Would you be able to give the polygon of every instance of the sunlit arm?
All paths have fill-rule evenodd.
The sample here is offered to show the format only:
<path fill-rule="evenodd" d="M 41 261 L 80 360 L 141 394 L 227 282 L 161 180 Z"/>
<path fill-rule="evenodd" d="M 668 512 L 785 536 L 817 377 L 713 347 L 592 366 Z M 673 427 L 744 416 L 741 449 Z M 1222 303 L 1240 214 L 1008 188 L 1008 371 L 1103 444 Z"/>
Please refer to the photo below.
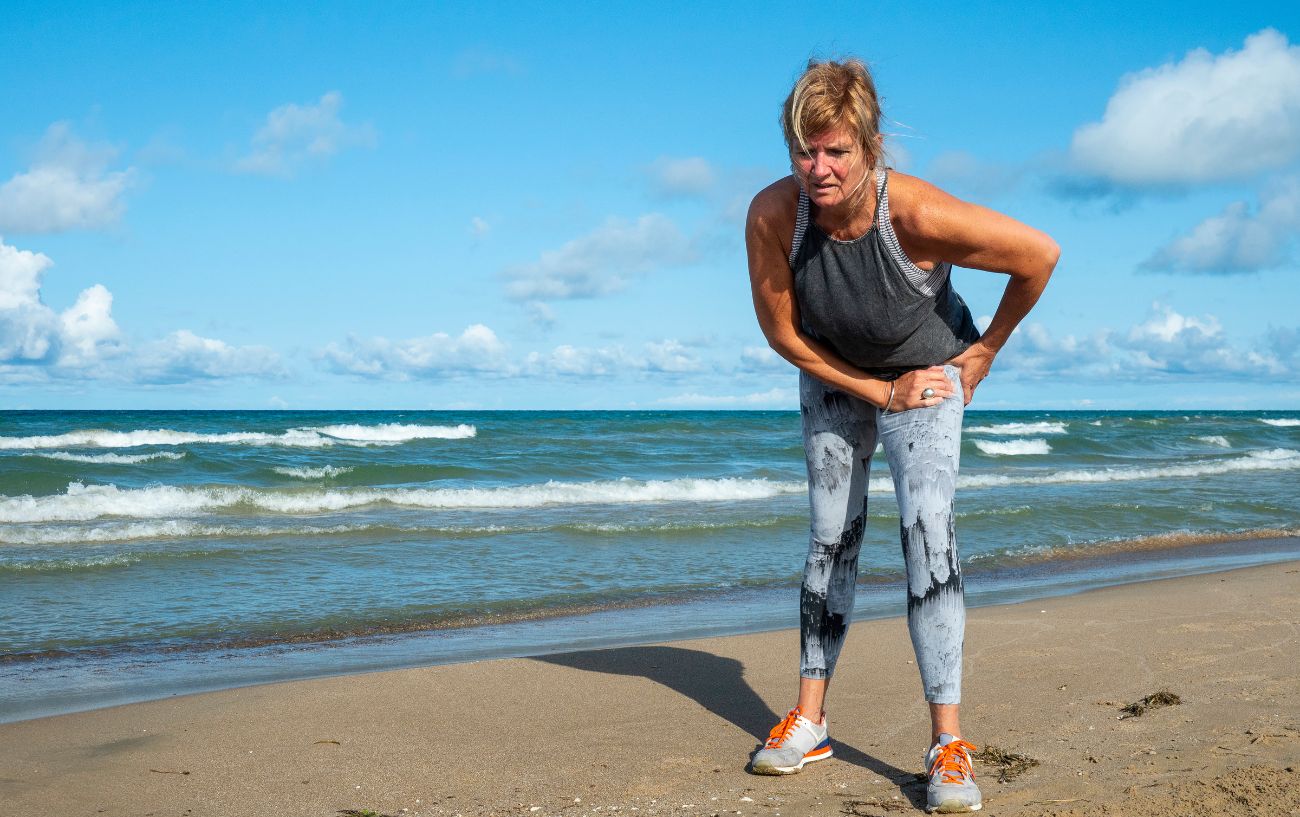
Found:
<path fill-rule="evenodd" d="M 950 362 L 961 367 L 966 403 L 970 402 L 975 387 L 987 374 L 994 357 L 1004 346 L 1011 334 L 1039 299 L 1059 260 L 1060 248 L 1048 235 L 1000 213 L 958 199 L 918 179 L 902 176 L 903 199 L 908 203 L 895 211 L 895 229 L 908 254 L 919 263 L 936 263 L 944 260 L 956 266 L 1006 274 L 1010 277 L 992 321 L 976 344 Z"/>

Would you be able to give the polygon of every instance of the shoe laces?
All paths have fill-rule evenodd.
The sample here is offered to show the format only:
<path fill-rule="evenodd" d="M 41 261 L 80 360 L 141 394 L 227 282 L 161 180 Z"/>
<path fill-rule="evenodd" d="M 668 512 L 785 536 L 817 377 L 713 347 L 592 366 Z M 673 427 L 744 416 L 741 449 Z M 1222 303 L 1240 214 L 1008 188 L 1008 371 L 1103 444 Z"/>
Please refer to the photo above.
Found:
<path fill-rule="evenodd" d="M 790 710 L 786 717 L 773 728 L 770 732 L 764 748 L 778 748 L 792 735 L 797 726 L 797 722 L 801 715 L 801 708 L 797 705 L 794 709 Z"/>
<path fill-rule="evenodd" d="M 931 776 L 937 771 L 941 772 L 941 783 L 962 783 L 965 779 L 974 780 L 973 770 L 970 764 L 970 754 L 977 751 L 977 747 L 961 739 L 956 739 L 945 745 L 937 746 L 937 753 L 930 769 Z"/>

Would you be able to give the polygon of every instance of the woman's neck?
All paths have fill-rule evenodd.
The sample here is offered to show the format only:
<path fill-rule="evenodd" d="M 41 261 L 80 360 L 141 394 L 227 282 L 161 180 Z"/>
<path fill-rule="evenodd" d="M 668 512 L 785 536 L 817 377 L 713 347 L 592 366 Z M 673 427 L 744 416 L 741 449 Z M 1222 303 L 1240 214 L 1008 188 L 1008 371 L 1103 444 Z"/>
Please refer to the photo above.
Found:
<path fill-rule="evenodd" d="M 818 207 L 810 203 L 812 218 L 820 229 L 835 240 L 853 240 L 865 235 L 872 225 L 875 208 L 876 193 L 873 185 L 863 196 L 856 196 L 851 199 L 829 207 Z"/>

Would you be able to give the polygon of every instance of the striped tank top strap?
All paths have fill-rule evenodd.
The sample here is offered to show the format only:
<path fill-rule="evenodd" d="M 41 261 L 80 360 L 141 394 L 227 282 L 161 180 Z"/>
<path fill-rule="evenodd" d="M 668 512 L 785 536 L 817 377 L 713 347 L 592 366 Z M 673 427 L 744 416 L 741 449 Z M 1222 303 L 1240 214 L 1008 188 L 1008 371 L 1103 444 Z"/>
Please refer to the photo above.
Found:
<path fill-rule="evenodd" d="M 809 199 L 804 188 L 800 186 L 799 196 L 794 230 L 789 258 L 789 264 L 793 267 L 808 227 L 809 217 Z"/>
<path fill-rule="evenodd" d="M 890 214 L 886 170 L 882 167 L 878 172 L 877 229 L 891 256 L 912 286 L 925 296 L 933 296 L 943 285 L 949 273 L 950 265 L 946 263 L 937 263 L 933 270 L 925 270 L 915 265 L 902 249 L 892 225 Z"/>

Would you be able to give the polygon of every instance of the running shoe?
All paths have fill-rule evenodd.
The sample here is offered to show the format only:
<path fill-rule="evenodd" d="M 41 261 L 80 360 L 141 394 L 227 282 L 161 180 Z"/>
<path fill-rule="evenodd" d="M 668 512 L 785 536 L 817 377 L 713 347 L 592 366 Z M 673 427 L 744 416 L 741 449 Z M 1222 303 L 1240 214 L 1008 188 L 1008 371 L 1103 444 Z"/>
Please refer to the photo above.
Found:
<path fill-rule="evenodd" d="M 832 757 L 833 752 L 828 736 L 828 725 L 824 716 L 822 724 L 815 724 L 802 715 L 800 707 L 796 706 L 785 718 L 772 729 L 763 748 L 754 754 L 751 763 L 751 771 L 756 774 L 780 775 L 797 773 L 808 763 Z"/>
<path fill-rule="evenodd" d="M 927 790 L 927 812 L 962 813 L 978 811 L 982 806 L 981 792 L 975 782 L 971 762 L 971 753 L 976 751 L 976 746 L 943 732 L 927 753 L 925 762 L 929 779 Z"/>

